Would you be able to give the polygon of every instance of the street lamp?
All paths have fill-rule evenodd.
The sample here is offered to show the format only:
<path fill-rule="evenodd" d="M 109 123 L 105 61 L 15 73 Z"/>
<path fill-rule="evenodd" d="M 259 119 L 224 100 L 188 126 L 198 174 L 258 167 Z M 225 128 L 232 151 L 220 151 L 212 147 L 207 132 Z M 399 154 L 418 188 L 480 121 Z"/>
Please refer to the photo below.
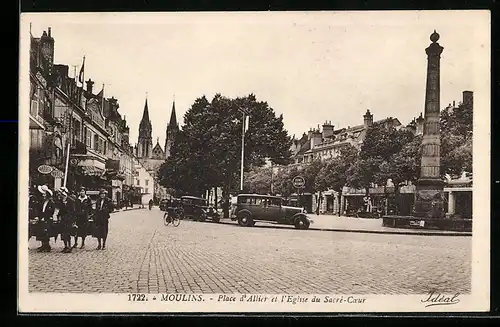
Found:
<path fill-rule="evenodd" d="M 242 114 L 242 134 L 241 155 L 241 161 L 240 182 L 240 191 L 243 191 L 243 181 L 244 161 L 244 150 L 245 130 L 246 120 L 249 115 L 248 110 L 244 108 L 238 107 L 238 109 Z"/>

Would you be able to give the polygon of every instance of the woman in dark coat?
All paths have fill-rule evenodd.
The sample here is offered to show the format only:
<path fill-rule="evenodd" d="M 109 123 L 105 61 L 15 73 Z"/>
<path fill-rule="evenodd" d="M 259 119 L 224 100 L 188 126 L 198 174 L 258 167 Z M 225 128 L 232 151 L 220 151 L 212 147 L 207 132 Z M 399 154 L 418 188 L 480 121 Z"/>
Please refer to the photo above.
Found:
<path fill-rule="evenodd" d="M 68 192 L 66 188 L 60 188 L 59 193 L 60 197 L 55 206 L 58 208 L 58 214 L 60 221 L 60 230 L 61 238 L 64 243 L 64 249 L 61 251 L 64 253 L 70 253 L 72 249 L 71 244 L 71 236 L 73 228 L 74 220 L 74 202 L 68 196 Z"/>
<path fill-rule="evenodd" d="M 75 243 L 73 247 L 77 247 L 78 243 L 78 238 L 80 237 L 82 241 L 80 249 L 84 248 L 87 235 L 89 235 L 89 216 L 91 211 L 92 205 L 91 200 L 86 194 L 86 189 L 81 186 L 79 195 L 75 202 L 75 213 L 77 229 L 77 233 L 75 237 Z"/>
<path fill-rule="evenodd" d="M 28 240 L 32 238 L 30 237 L 36 236 L 36 228 L 35 230 L 36 224 L 36 219 L 38 216 L 39 206 L 40 208 L 39 199 L 34 194 L 30 194 L 29 199 L 29 235 Z"/>
<path fill-rule="evenodd" d="M 98 245 L 97 250 L 105 250 L 107 236 L 108 234 L 108 230 L 110 214 L 113 209 L 111 200 L 107 196 L 107 191 L 101 190 L 99 194 L 100 198 L 96 202 L 94 217 L 95 228 L 94 235 L 98 240 Z"/>
<path fill-rule="evenodd" d="M 36 210 L 36 216 L 35 220 L 37 220 L 36 234 L 37 240 L 41 241 L 42 245 L 38 249 L 39 252 L 50 252 L 51 248 L 49 242 L 49 232 L 52 226 L 53 218 L 55 209 L 55 205 L 52 199 L 52 191 L 45 185 L 41 186 L 37 186 L 42 198 L 40 202 L 38 202 L 38 207 L 34 210 Z"/>

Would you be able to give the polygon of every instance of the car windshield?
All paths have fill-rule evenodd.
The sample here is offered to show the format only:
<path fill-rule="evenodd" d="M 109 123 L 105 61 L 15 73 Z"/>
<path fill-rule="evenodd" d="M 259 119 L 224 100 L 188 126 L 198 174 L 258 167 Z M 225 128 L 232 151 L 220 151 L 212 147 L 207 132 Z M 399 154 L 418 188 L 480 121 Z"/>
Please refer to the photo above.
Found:
<path fill-rule="evenodd" d="M 200 200 L 194 200 L 194 204 L 200 206 L 206 206 L 207 204 L 206 200 L 198 199 Z"/>

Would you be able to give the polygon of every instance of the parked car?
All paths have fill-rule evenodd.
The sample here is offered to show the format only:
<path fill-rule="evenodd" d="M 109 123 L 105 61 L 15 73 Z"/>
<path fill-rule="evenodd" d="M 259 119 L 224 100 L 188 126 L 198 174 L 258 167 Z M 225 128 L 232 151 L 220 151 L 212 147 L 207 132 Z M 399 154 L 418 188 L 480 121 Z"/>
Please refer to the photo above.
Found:
<path fill-rule="evenodd" d="M 183 212 L 183 217 L 190 218 L 196 221 L 204 221 L 208 219 L 215 222 L 220 222 L 220 215 L 213 207 L 208 205 L 208 200 L 202 198 L 191 196 L 181 196 L 181 205 Z"/>
<path fill-rule="evenodd" d="M 303 208 L 288 206 L 283 205 L 283 200 L 281 197 L 255 194 L 241 194 L 237 196 L 237 202 L 235 207 L 233 220 L 237 220 L 239 225 L 245 227 L 254 225 L 256 221 L 261 221 L 270 222 L 278 224 L 294 225 L 298 229 L 308 229 L 313 221 L 306 213 Z"/>

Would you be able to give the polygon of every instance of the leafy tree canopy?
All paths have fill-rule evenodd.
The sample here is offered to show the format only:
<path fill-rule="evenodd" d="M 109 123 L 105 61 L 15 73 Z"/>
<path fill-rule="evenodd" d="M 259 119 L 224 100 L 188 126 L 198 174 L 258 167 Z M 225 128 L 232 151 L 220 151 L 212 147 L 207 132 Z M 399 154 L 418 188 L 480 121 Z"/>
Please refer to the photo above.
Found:
<path fill-rule="evenodd" d="M 233 99 L 216 94 L 212 101 L 208 101 L 205 96 L 197 99 L 184 115 L 184 124 L 178 140 L 172 148 L 171 155 L 162 166 L 160 172 L 160 184 L 182 192 L 199 194 L 210 187 L 221 186 L 226 195 L 239 187 L 240 162 L 241 158 L 242 114 L 238 109 L 243 108 L 248 112 L 250 117 L 248 127 L 245 136 L 245 168 L 262 165 L 267 157 L 275 164 L 287 164 L 291 156 L 290 147 L 292 141 L 284 127 L 282 115 L 277 116 L 273 109 L 265 102 L 257 101 L 255 96 L 251 94 L 245 97 Z"/>

